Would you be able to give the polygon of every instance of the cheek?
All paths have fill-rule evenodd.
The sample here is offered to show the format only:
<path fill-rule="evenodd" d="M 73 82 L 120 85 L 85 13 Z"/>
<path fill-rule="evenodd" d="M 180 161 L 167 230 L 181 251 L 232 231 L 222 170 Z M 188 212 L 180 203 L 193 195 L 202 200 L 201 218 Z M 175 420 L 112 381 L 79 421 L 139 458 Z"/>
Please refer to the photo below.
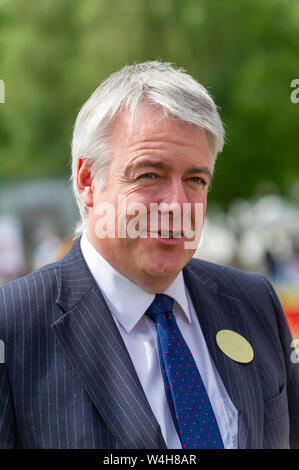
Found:
<path fill-rule="evenodd" d="M 157 200 L 157 192 L 152 189 L 148 189 L 146 190 L 136 185 L 135 187 L 134 187 L 122 194 L 122 198 L 123 197 L 127 198 L 126 199 L 127 208 L 131 203 L 133 205 L 137 203 L 137 204 L 141 204 L 146 208 L 150 209 L 150 203 L 156 202 Z"/>

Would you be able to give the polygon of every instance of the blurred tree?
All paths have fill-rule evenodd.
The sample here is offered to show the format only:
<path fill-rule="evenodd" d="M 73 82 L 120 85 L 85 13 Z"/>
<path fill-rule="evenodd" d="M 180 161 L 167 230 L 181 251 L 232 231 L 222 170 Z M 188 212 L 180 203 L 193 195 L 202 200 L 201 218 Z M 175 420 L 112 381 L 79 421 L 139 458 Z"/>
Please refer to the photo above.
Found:
<path fill-rule="evenodd" d="M 75 117 L 80 107 L 100 82 L 112 72 L 127 63 L 160 58 L 184 67 L 209 89 L 218 104 L 227 131 L 227 144 L 217 163 L 215 176 L 210 198 L 225 206 L 235 197 L 248 197 L 254 194 L 264 181 L 272 181 L 283 194 L 287 194 L 291 184 L 299 179 L 299 169 L 297 161 L 297 137 L 299 106 L 290 102 L 290 81 L 298 75 L 298 51 L 299 3 L 292 0 L 204 0 L 134 0 L 130 1 L 120 0 L 33 0 L 29 3 L 24 0 L 0 0 L 0 77 L 6 83 L 6 103 L 0 106 L 0 153 L 2 178 L 10 179 L 68 174 L 71 136 Z"/>

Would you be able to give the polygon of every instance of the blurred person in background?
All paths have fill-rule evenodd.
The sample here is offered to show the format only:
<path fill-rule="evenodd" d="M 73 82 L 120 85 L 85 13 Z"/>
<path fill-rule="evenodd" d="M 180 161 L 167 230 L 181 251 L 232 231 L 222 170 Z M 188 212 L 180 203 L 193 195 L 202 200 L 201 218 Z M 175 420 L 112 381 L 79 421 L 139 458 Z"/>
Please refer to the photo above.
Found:
<path fill-rule="evenodd" d="M 101 237 L 97 236 L 98 206 L 109 203 L 117 210 L 118 195 L 125 196 L 130 203 L 141 203 L 148 209 L 151 203 L 190 204 L 193 228 L 195 203 L 201 203 L 205 214 L 209 186 L 216 158 L 223 146 L 223 129 L 216 105 L 206 90 L 186 72 L 167 63 L 148 62 L 126 67 L 110 76 L 98 87 L 79 112 L 75 125 L 72 145 L 74 189 L 82 220 L 76 231 L 77 239 L 70 251 L 64 258 L 2 288 L 0 296 L 0 338 L 5 342 L 6 362 L 0 365 L 0 448 L 172 448 L 299 448 L 299 366 L 290 359 L 291 338 L 281 306 L 272 285 L 262 276 L 192 258 L 196 249 L 186 249 L 183 229 L 177 237 L 166 237 L 160 225 L 155 238 Z"/>
<path fill-rule="evenodd" d="M 48 264 L 54 260 L 57 260 L 61 244 L 61 239 L 57 234 L 55 228 L 54 229 L 50 223 L 42 223 L 38 228 L 35 234 L 35 239 L 33 255 L 33 266 L 34 270 L 40 269 L 44 265 Z"/>

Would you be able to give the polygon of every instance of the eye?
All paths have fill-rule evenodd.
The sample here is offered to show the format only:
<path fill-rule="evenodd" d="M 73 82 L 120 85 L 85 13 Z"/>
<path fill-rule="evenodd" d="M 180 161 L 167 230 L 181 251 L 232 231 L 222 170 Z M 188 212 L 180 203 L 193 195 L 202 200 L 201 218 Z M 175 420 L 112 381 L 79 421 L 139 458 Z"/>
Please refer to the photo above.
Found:
<path fill-rule="evenodd" d="M 139 177 L 138 179 L 149 179 L 151 180 L 156 178 L 158 176 L 154 173 L 146 173 L 140 176 Z"/>
<path fill-rule="evenodd" d="M 200 185 L 206 186 L 207 184 L 207 183 L 204 179 L 200 177 L 195 176 L 193 177 L 188 178 L 188 180 L 197 184 L 202 184 Z"/>

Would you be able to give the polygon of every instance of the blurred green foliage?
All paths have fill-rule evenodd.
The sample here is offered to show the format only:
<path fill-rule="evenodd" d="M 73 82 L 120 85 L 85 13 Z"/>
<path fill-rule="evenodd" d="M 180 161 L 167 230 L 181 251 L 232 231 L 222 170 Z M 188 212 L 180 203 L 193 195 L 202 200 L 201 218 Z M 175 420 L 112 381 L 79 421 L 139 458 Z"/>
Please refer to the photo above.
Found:
<path fill-rule="evenodd" d="M 69 171 L 70 145 L 74 121 L 80 107 L 104 78 L 127 63 L 153 59 L 167 60 L 183 67 L 208 88 L 219 106 L 226 130 L 227 144 L 218 161 L 210 198 L 225 207 L 235 197 L 250 197 L 260 190 L 262 182 L 271 182 L 287 197 L 290 186 L 299 178 L 298 149 L 299 106 L 290 102 L 290 81 L 299 77 L 298 60 L 299 2 L 294 0 L 54 0 L 0 0 L 0 77 L 6 85 L 6 103 L 0 105 L 0 171 L 2 180 L 68 175 Z"/>

